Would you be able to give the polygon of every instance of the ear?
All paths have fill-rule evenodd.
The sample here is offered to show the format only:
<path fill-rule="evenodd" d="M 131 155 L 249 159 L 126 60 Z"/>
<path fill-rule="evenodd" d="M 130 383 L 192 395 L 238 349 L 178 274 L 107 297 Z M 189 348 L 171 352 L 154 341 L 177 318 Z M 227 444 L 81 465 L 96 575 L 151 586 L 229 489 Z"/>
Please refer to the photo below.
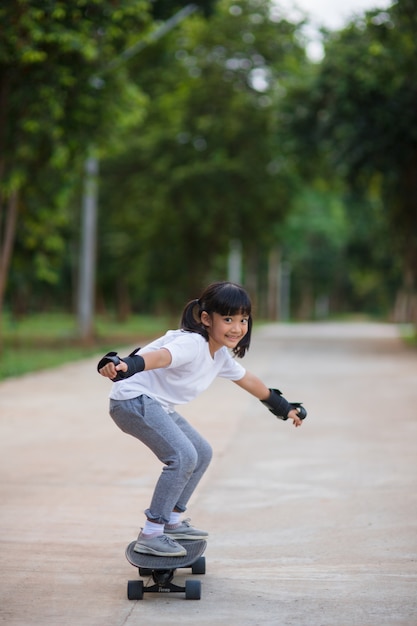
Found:
<path fill-rule="evenodd" d="M 201 321 L 204 326 L 209 327 L 211 326 L 211 318 L 207 311 L 202 311 L 201 316 Z"/>

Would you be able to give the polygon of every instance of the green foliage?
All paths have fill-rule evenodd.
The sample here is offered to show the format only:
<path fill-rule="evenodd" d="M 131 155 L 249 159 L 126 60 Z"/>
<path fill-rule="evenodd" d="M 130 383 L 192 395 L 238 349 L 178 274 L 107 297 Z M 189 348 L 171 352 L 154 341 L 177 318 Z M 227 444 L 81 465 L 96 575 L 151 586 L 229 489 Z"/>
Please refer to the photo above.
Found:
<path fill-rule="evenodd" d="M 299 311 L 301 316 L 311 317 L 317 304 L 326 303 L 326 311 L 334 314 L 349 310 L 365 312 L 374 315 L 382 315 L 390 310 L 392 296 L 399 277 L 399 266 L 380 244 L 387 240 L 389 235 L 382 205 L 378 199 L 366 202 L 360 197 L 348 196 L 338 193 L 322 180 L 316 180 L 313 187 L 303 189 L 296 198 L 284 226 L 285 242 L 283 249 L 284 258 L 291 266 L 293 281 L 293 297 L 296 303 L 295 312 Z"/>
<path fill-rule="evenodd" d="M 349 235 L 349 228 L 344 207 L 338 195 L 325 188 L 320 191 L 305 188 L 296 200 L 284 226 L 285 232 L 285 244 L 284 249 L 285 257 L 291 264 L 296 278 L 300 283 L 301 290 L 307 283 L 317 296 L 330 293 L 340 275 L 343 258 Z"/>
<path fill-rule="evenodd" d="M 283 118 L 287 125 L 287 145 L 298 162 L 300 171 L 313 182 L 319 170 L 340 187 L 342 180 L 347 194 L 356 198 L 355 203 L 346 202 L 346 210 L 352 213 L 352 236 L 348 250 L 353 260 L 350 276 L 358 292 L 367 292 L 367 285 L 380 283 L 380 296 L 393 274 L 398 278 L 397 258 L 401 258 L 403 271 L 414 276 L 414 285 L 417 278 L 417 111 L 415 104 L 417 97 L 417 46 L 415 36 L 417 24 L 417 9 L 414 2 L 399 0 L 391 9 L 371 11 L 341 31 L 327 34 L 325 59 L 303 84 L 294 85 L 287 98 Z M 360 234 L 353 225 L 358 223 L 359 212 L 353 209 L 359 196 L 361 200 L 363 230 Z M 361 269 L 357 264 L 360 249 Z M 371 208 L 378 205 L 378 214 Z M 355 235 L 361 243 L 355 245 Z"/>
<path fill-rule="evenodd" d="M 326 34 L 326 57 L 318 65 L 306 61 L 300 24 L 288 23 L 271 0 L 225 0 L 197 3 L 201 8 L 152 45 L 140 46 L 153 31 L 188 3 L 140 0 L 76 0 L 70 3 L 20 0 L 0 6 L 3 37 L 0 41 L 0 237 L 6 232 L 7 201 L 19 190 L 19 221 L 7 295 L 9 306 L 17 314 L 59 306 L 73 308 L 83 161 L 92 142 L 100 154 L 98 301 L 101 311 L 118 307 L 121 318 L 132 310 L 176 310 L 208 280 L 225 277 L 230 240 L 242 241 L 246 275 L 259 272 L 259 283 L 266 282 L 268 252 L 278 245 L 291 265 L 294 309 L 310 317 L 316 298 L 328 297 L 333 311 L 349 308 L 380 312 L 388 309 L 398 286 L 400 271 L 416 282 L 417 250 L 416 9 L 412 0 L 400 0 L 389 10 L 369 12 L 339 32 Z"/>
<path fill-rule="evenodd" d="M 126 29 L 142 28 L 145 19 L 144 8 L 146 4 L 125 0 L 116 11 L 112 2 L 80 0 L 72 3 L 16 2 L 0 9 L 0 17 L 5 34 L 0 45 L 0 60 L 2 72 L 2 89 L 5 96 L 2 102 L 3 156 L 6 160 L 6 172 L 13 173 L 12 165 L 25 172 L 30 166 L 39 167 L 49 162 L 57 166 L 67 165 L 69 156 L 89 137 L 95 139 L 104 130 L 100 123 L 106 111 L 104 105 L 110 94 L 104 90 L 99 98 L 91 80 L 95 73 L 99 73 L 110 59 L 127 44 Z M 108 84 L 110 90 L 115 86 Z"/>
<path fill-rule="evenodd" d="M 100 201 L 104 209 L 101 225 L 101 258 L 107 260 L 100 277 L 102 289 L 108 293 L 110 285 L 123 283 L 140 306 L 153 306 L 157 301 L 174 307 L 200 290 L 202 283 L 212 277 L 217 258 L 226 254 L 231 239 L 240 239 L 247 253 L 269 247 L 275 238 L 272 226 L 281 221 L 286 212 L 292 186 L 292 169 L 281 159 L 274 135 L 276 124 L 276 106 L 283 93 L 278 84 L 285 81 L 296 63 L 304 60 L 304 52 L 297 41 L 297 27 L 283 20 L 273 21 L 270 14 L 271 3 L 266 0 L 255 3 L 246 0 L 238 3 L 221 2 L 216 13 L 207 21 L 195 14 L 157 45 L 148 49 L 130 63 L 131 74 L 148 96 L 149 105 L 145 119 L 127 143 L 124 154 L 103 163 L 104 179 Z"/>
<path fill-rule="evenodd" d="M 56 284 L 62 277 L 62 264 L 67 236 L 72 224 L 70 196 L 80 175 L 80 165 L 92 140 L 104 149 L 108 144 L 126 102 L 124 86 L 127 82 L 122 72 L 100 81 L 100 91 L 92 78 L 100 74 L 112 58 L 121 52 L 131 39 L 130 33 L 143 32 L 149 19 L 147 12 L 148 1 L 126 0 L 115 5 L 109 0 L 78 0 L 71 2 L 19 1 L 3 4 L 0 8 L 2 35 L 0 42 L 0 204 L 0 233 L 6 229 L 6 207 L 13 190 L 19 189 L 19 218 L 12 272 L 17 279 L 8 286 L 14 301 L 21 300 L 29 289 L 27 282 Z M 129 85 L 129 100 L 141 104 L 138 92 Z M 112 97 L 116 89 L 120 99 Z"/>

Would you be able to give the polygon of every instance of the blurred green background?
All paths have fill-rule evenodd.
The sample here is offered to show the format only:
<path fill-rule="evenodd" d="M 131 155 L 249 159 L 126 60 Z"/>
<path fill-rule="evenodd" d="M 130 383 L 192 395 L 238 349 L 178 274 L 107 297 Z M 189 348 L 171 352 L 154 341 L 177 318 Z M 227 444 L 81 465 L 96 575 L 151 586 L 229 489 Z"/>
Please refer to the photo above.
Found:
<path fill-rule="evenodd" d="M 399 0 L 387 8 L 363 12 L 338 30 L 321 30 L 322 56 L 308 57 L 310 23 L 299 11 L 295 20 L 279 2 L 267 0 L 225 0 L 191 3 L 162 0 L 17 1 L 0 6 L 0 348 L 0 377 L 14 375 L 141 339 L 151 338 L 177 322 L 184 304 L 212 280 L 231 279 L 246 285 L 253 299 L 257 319 L 282 321 L 317 320 L 353 315 L 417 325 L 417 6 L 414 0 Z"/>

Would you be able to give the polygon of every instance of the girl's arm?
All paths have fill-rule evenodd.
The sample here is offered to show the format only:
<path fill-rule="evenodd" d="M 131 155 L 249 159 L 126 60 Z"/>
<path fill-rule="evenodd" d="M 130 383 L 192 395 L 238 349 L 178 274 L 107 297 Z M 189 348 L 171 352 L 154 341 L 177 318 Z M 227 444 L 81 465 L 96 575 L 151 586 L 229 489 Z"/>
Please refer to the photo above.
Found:
<path fill-rule="evenodd" d="M 233 381 L 239 386 L 253 395 L 261 401 L 267 401 L 271 394 L 271 391 L 260 379 L 250 372 L 247 371 L 241 380 Z M 299 416 L 296 408 L 295 408 L 288 412 L 288 418 L 292 420 L 295 427 L 302 426 L 302 420 Z"/>
<path fill-rule="evenodd" d="M 246 391 L 250 393 L 260 400 L 265 400 L 269 397 L 270 393 L 269 389 L 260 379 L 250 372 L 246 371 L 245 375 L 240 380 L 234 381 L 237 385 L 241 387 Z"/>
<path fill-rule="evenodd" d="M 149 370 L 168 367 L 172 363 L 172 358 L 171 354 L 169 350 L 165 348 L 162 348 L 157 350 L 148 352 L 141 354 L 145 362 L 145 370 Z"/>
<path fill-rule="evenodd" d="M 153 351 L 147 352 L 141 355 L 144 367 L 137 371 L 149 370 L 153 369 L 164 368 L 170 365 L 172 359 L 171 354 L 167 349 L 163 348 Z M 129 368 L 128 366 L 129 360 L 133 357 L 126 357 L 126 363 L 122 358 L 118 364 L 115 364 L 114 361 L 109 360 L 103 367 L 99 368 L 99 373 L 103 376 L 112 379 L 116 378 L 118 372 L 127 373 Z"/>

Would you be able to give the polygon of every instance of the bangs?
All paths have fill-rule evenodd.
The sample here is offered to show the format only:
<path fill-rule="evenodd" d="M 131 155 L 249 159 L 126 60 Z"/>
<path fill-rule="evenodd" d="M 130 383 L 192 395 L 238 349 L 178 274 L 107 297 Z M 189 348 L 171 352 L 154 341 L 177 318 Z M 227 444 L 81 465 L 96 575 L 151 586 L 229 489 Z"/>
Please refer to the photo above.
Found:
<path fill-rule="evenodd" d="M 247 293 L 238 286 L 229 283 L 220 288 L 216 295 L 216 305 L 213 311 L 223 316 L 232 315 L 244 315 L 251 316 L 251 302 Z"/>

